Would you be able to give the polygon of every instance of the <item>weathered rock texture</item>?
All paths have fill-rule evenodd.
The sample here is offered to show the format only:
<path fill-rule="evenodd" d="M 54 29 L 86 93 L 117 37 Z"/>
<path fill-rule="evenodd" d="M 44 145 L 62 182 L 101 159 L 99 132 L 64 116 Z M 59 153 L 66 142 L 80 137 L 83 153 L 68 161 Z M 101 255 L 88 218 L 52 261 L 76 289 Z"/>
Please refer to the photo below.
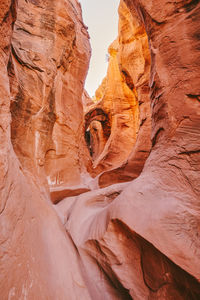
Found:
<path fill-rule="evenodd" d="M 150 153 L 141 175 L 127 186 L 121 189 L 115 186 L 115 191 L 108 189 L 78 197 L 70 213 L 64 212 L 67 217 L 66 227 L 79 249 L 83 250 L 83 257 L 87 254 L 91 259 L 97 261 L 100 271 L 104 273 L 107 284 L 107 293 L 112 293 L 110 297 L 142 299 L 198 299 L 200 294 L 199 284 L 193 279 L 186 272 L 200 280 L 199 231 L 199 210 L 200 188 L 199 182 L 200 168 L 200 151 L 199 76 L 199 25 L 200 3 L 196 1 L 178 2 L 170 2 L 164 1 L 155 3 L 144 1 L 124 1 L 140 25 L 144 24 L 148 37 L 151 54 L 150 93 L 152 132 L 151 138 L 152 144 Z M 137 255 L 129 244 L 124 252 L 125 256 L 121 258 L 123 251 L 119 245 L 121 241 L 124 248 L 125 231 L 131 241 L 135 233 L 140 255 L 136 259 Z M 139 268 L 132 262 L 138 259 L 142 264 L 141 268 L 145 285 L 148 289 L 146 293 L 141 280 L 135 288 L 129 281 L 133 276 L 125 276 L 133 272 L 135 278 L 139 278 L 138 272 Z M 149 248 L 149 263 L 143 264 L 143 244 L 141 237 L 150 243 Z M 152 263 L 151 254 L 157 251 L 154 247 L 163 253 L 160 257 Z M 153 273 L 158 275 L 154 280 L 157 287 L 153 287 L 145 278 L 153 278 Z M 172 268 L 168 266 L 169 261 L 165 264 L 166 259 L 165 255 L 174 263 Z M 97 281 L 96 288 L 102 290 L 101 281 Z M 114 290 L 110 291 L 109 281 L 113 282 Z M 129 259 L 127 255 L 133 256 L 133 260 Z M 84 227 L 84 233 L 78 234 Z M 164 264 L 164 270 L 158 267 Z M 92 273 L 90 280 L 95 277 Z M 122 259 L 117 262 L 116 257 Z M 185 274 L 179 267 L 186 271 Z M 163 280 L 163 284 L 157 283 Z M 61 211 L 63 211 L 64 202 Z"/>
<path fill-rule="evenodd" d="M 86 112 L 85 134 L 97 173 L 104 171 L 98 180 L 103 185 L 136 178 L 130 182 L 114 184 L 102 189 L 95 189 L 97 178 L 91 182 L 94 191 L 86 192 L 87 188 L 80 185 L 88 152 L 84 145 L 84 132 L 78 140 L 83 140 L 81 148 L 86 157 L 72 166 L 69 158 L 77 157 L 78 142 L 71 148 L 71 140 L 75 144 L 75 137 L 68 129 L 76 125 L 81 131 L 82 113 L 81 99 L 89 102 L 87 94 L 82 94 L 89 50 L 86 31 L 82 24 L 78 1 L 19 1 L 18 10 L 15 1 L 3 0 L 0 4 L 0 82 L 1 88 L 0 115 L 0 295 L 2 300 L 13 299 L 81 299 L 192 300 L 200 299 L 200 242 L 199 238 L 200 220 L 199 200 L 200 196 L 200 115 L 199 111 L 200 85 L 200 62 L 199 58 L 200 44 L 200 1 L 170 1 L 125 0 L 120 3 L 120 16 L 119 37 L 110 48 L 110 63 L 102 101 Z M 58 204 L 52 205 L 45 181 L 47 175 L 50 183 L 57 183 L 52 192 L 52 200 Z M 114 149 L 117 136 L 123 139 L 122 132 L 127 133 L 126 149 L 122 149 L 121 140 Z M 57 147 L 62 144 L 64 148 L 61 157 Z M 12 30 L 17 11 L 17 19 L 13 35 Z M 73 47 L 71 38 L 74 33 L 76 37 Z M 115 124 L 121 125 L 118 134 Z M 151 59 L 150 63 L 147 45 L 150 49 Z M 74 115 L 70 118 L 70 106 Z M 127 116 L 135 116 L 131 121 Z M 151 139 L 149 134 L 152 123 Z M 69 182 L 76 187 L 69 187 Z M 53 162 L 57 165 L 54 171 Z"/>
<path fill-rule="evenodd" d="M 90 299 L 81 274 L 79 260 L 70 237 L 66 234 L 60 221 L 53 208 L 49 198 L 42 185 L 38 186 L 37 177 L 25 169 L 24 165 L 20 163 L 14 151 L 11 143 L 10 126 L 11 119 L 10 108 L 10 88 L 7 67 L 9 68 L 9 58 L 11 51 L 11 43 L 12 25 L 15 19 L 16 13 L 16 1 L 5 0 L 0 2 L 0 38 L 1 42 L 0 51 L 0 83 L 1 87 L 0 122 L 0 143 L 1 147 L 0 156 L 0 262 L 0 297 L 2 300 L 15 299 Z M 28 11 L 27 6 L 32 2 L 39 7 L 40 5 L 39 1 L 22 1 L 24 9 Z M 21 73 L 25 78 L 29 74 L 27 70 Z M 56 1 L 57 4 L 64 5 L 63 1 Z M 52 1 L 46 2 L 45 5 L 52 3 Z M 39 91 L 35 87 L 35 94 Z M 23 110 L 20 115 L 23 117 Z"/>
<path fill-rule="evenodd" d="M 96 105 L 96 110 L 101 108 L 108 117 L 110 128 L 110 132 L 108 138 L 104 133 L 104 139 L 100 137 L 93 142 L 94 136 L 98 135 L 101 136 L 101 131 L 106 132 L 107 123 L 101 121 L 93 117 L 94 105 L 86 115 L 86 123 L 88 127 L 88 116 L 91 115 L 90 126 L 90 143 L 92 150 L 93 164 L 94 174 L 103 173 L 99 179 L 100 186 L 104 186 L 119 182 L 136 178 L 141 172 L 145 161 L 148 156 L 151 146 L 150 134 L 151 130 L 151 125 L 149 91 L 150 57 L 147 35 L 143 23 L 139 21 L 136 13 L 132 14 L 124 2 L 121 0 L 119 8 L 119 36 L 109 48 L 109 64 L 107 76 L 103 81 L 96 93 L 96 100 L 101 100 Z M 99 121 L 99 128 L 95 122 Z M 113 171 L 105 172 L 109 170 Z"/>
<path fill-rule="evenodd" d="M 116 41 L 109 47 L 109 54 L 110 54 L 108 71 L 105 90 L 103 98 L 101 102 L 95 109 L 101 108 L 107 119 L 106 124 L 103 124 L 104 120 L 99 120 L 95 118 L 91 118 L 90 125 L 91 146 L 94 168 L 98 167 L 103 170 L 106 168 L 111 168 L 116 165 L 119 166 L 127 157 L 131 151 L 136 138 L 136 132 L 138 129 L 138 106 L 136 92 L 128 87 L 120 71 L 117 58 L 118 48 L 118 42 Z M 93 115 L 94 108 L 86 115 L 90 114 Z M 110 131 L 107 135 L 107 127 L 110 126 Z"/>
<path fill-rule="evenodd" d="M 9 64 L 9 73 L 11 80 L 11 94 L 12 132 L 12 142 L 16 153 L 24 167 L 43 176 L 46 175 L 50 184 L 55 185 L 69 184 L 69 186 L 81 183 L 81 174 L 84 170 L 83 166 L 86 153 L 84 148 L 83 127 L 83 110 L 81 101 L 85 77 L 87 72 L 90 55 L 90 48 L 87 31 L 82 21 L 80 5 L 76 1 L 19 1 L 18 14 L 12 39 L 12 54 Z"/>

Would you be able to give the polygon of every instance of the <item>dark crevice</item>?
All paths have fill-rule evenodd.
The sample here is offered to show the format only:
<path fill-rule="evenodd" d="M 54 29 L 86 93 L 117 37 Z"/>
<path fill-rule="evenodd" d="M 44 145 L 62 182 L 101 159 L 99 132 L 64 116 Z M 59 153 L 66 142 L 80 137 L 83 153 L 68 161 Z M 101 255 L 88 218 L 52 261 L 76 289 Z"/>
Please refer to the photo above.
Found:
<path fill-rule="evenodd" d="M 8 18 L 10 14 L 10 9 L 9 9 L 4 16 L 3 21 L 2 19 L 1 27 L 3 23 L 5 23 Z"/>
<path fill-rule="evenodd" d="M 124 76 L 125 81 L 128 87 L 133 91 L 134 89 L 134 84 L 132 78 L 128 72 L 127 70 L 122 69 L 122 71 L 121 71 Z"/>
<path fill-rule="evenodd" d="M 143 275 L 144 281 L 149 290 L 156 294 L 159 290 L 166 286 L 166 297 L 171 294 L 171 289 L 176 290 L 176 294 L 180 297 L 177 299 L 192 300 L 196 300 L 200 299 L 200 283 L 191 275 L 177 265 L 173 262 L 166 256 L 157 249 L 152 244 L 136 233 L 131 230 L 126 224 L 117 219 L 112 221 L 115 225 L 117 230 L 131 239 L 137 244 L 140 252 L 141 258 L 140 264 Z M 132 269 L 137 266 L 132 265 Z"/>
<path fill-rule="evenodd" d="M 145 122 L 147 119 L 148 118 L 145 118 L 141 120 L 140 127 L 142 127 Z"/>
<path fill-rule="evenodd" d="M 200 152 L 199 148 L 198 150 L 186 151 L 184 151 L 177 154 L 181 155 L 183 154 L 184 155 L 199 154 Z"/>
<path fill-rule="evenodd" d="M 156 144 L 159 137 L 164 130 L 165 129 L 161 127 L 161 128 L 158 129 L 152 140 L 152 147 L 156 145 L 154 144 Z"/>
<path fill-rule="evenodd" d="M 133 300 L 129 293 L 129 290 L 125 288 L 121 282 L 119 280 L 117 276 L 110 265 L 106 262 L 107 257 L 103 250 L 100 243 L 96 240 L 89 240 L 87 244 L 89 248 L 87 252 L 90 256 L 95 262 L 103 276 L 104 276 L 105 280 L 109 282 L 111 287 L 117 292 L 119 299 L 124 300 Z M 95 255 L 94 255 L 92 250 L 93 246 L 95 249 Z M 111 250 L 108 247 L 107 250 Z"/>
<path fill-rule="evenodd" d="M 105 140 L 109 140 L 108 139 L 111 133 L 111 129 L 109 117 L 101 108 L 94 108 L 85 115 L 85 140 L 91 156 L 93 155 L 92 145 L 92 141 L 90 129 L 90 123 L 91 125 L 93 121 L 97 121 L 100 122 Z M 96 130 L 94 127 L 93 130 Z"/>
<path fill-rule="evenodd" d="M 31 32 L 30 32 L 27 30 L 23 28 L 18 28 L 15 30 L 20 31 L 22 31 L 31 35 L 32 35 Z"/>
<path fill-rule="evenodd" d="M 16 14 L 17 16 L 16 10 L 17 2 L 16 0 L 12 0 L 9 9 L 4 16 L 4 17 L 0 25 L 2 26 L 2 24 L 6 22 L 10 15 L 11 14 L 13 20 L 12 21 L 12 27 L 13 27 L 16 20 Z"/>
<path fill-rule="evenodd" d="M 195 95 L 193 94 L 186 94 L 188 98 L 193 99 L 195 99 L 200 102 L 200 94 Z"/>
<path fill-rule="evenodd" d="M 187 4 L 184 6 L 184 8 L 186 12 L 190 12 L 192 10 L 198 5 L 200 1 L 198 0 L 191 0 L 193 1 L 189 1 L 191 2 Z"/>

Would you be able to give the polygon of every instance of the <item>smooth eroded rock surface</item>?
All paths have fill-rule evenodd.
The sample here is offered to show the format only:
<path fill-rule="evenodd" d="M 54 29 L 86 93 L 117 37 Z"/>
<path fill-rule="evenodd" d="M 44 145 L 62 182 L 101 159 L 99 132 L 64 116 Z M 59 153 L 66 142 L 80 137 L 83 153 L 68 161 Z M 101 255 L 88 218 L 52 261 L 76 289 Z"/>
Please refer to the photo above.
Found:
<path fill-rule="evenodd" d="M 119 34 L 117 39 L 113 42 L 109 48 L 109 63 L 107 77 L 103 79 L 101 86 L 97 89 L 95 97 L 96 105 L 87 108 L 86 119 L 86 128 L 90 135 L 89 142 L 93 164 L 91 174 L 101 174 L 99 178 L 99 184 L 101 187 L 120 182 L 131 180 L 139 175 L 149 154 L 151 146 L 150 134 L 151 130 L 150 104 L 149 91 L 150 62 L 151 62 L 147 35 L 143 23 L 138 17 L 136 13 L 133 15 L 123 0 L 119 6 Z M 106 121 L 98 118 L 98 112 L 94 116 L 95 107 L 97 111 L 101 109 L 106 117 Z"/>
<path fill-rule="evenodd" d="M 0 67 L 1 100 L 0 111 L 0 142 L 1 146 L 0 159 L 0 272 L 0 297 L 2 300 L 15 299 L 90 299 L 84 280 L 81 274 L 81 269 L 79 257 L 70 238 L 65 232 L 61 223 L 53 208 L 46 190 L 42 184 L 38 185 L 38 179 L 31 173 L 25 170 L 23 163 L 21 164 L 13 150 L 11 139 L 10 129 L 11 115 L 9 110 L 11 98 L 7 66 L 9 70 L 9 56 L 11 52 L 11 43 L 12 27 L 16 14 L 16 1 L 3 1 L 0 5 L 0 19 L 1 23 L 0 36 L 1 43 L 0 52 Z M 31 1 L 35 5 L 40 3 Z M 35 87 L 35 93 L 39 92 Z"/>
<path fill-rule="evenodd" d="M 90 56 L 89 36 L 82 21 L 80 4 L 76 0 L 42 1 L 38 0 L 16 1 L 2 0 L 0 6 L 0 223 L 0 299 L 5 300 L 88 299 L 107 300 L 113 299 L 160 300 L 198 300 L 200 296 L 200 242 L 199 238 L 200 222 L 199 200 L 200 196 L 200 84 L 200 62 L 199 58 L 200 44 L 200 1 L 173 1 L 121 0 L 119 8 L 119 35 L 109 49 L 110 56 L 107 76 L 95 94 L 98 102 L 93 104 L 83 87 Z"/>
<path fill-rule="evenodd" d="M 90 55 L 90 47 L 86 28 L 82 21 L 80 4 L 76 1 L 29 1 L 19 0 L 19 4 L 17 17 L 12 38 L 12 55 L 8 64 L 11 86 L 12 140 L 15 151 L 23 166 L 42 177 L 47 177 L 49 184 L 56 186 L 64 184 L 72 185 L 81 184 L 81 174 L 84 170 L 87 163 L 87 155 L 83 135 L 83 109 L 81 100 L 83 91 L 84 82 L 88 67 Z"/>

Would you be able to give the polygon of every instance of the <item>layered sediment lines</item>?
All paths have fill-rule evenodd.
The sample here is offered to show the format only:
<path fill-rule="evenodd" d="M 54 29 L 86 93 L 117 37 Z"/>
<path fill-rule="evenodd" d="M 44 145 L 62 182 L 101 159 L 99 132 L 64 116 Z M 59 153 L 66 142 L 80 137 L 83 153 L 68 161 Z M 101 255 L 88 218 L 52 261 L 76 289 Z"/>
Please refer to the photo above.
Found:
<path fill-rule="evenodd" d="M 104 132 L 104 139 L 99 137 L 99 142 L 95 143 L 95 147 L 99 144 L 98 151 L 92 149 L 93 166 L 92 170 L 95 175 L 99 174 L 99 184 L 101 187 L 109 185 L 113 183 L 129 181 L 139 176 L 142 170 L 151 148 L 151 121 L 150 110 L 149 87 L 150 66 L 151 60 L 147 36 L 144 25 L 138 18 L 136 12 L 132 13 L 123 0 L 119 6 L 119 34 L 117 39 L 113 42 L 109 48 L 109 63 L 107 76 L 103 81 L 96 93 L 96 110 L 101 108 L 108 117 L 110 128 L 109 136 L 107 133 L 108 122 L 99 121 L 100 126 L 96 129 L 94 134 L 92 127 L 95 120 L 93 116 L 94 104 L 86 115 L 87 119 L 91 113 L 91 148 L 94 148 L 92 139 L 95 134 L 101 136 L 100 131 Z"/>
<path fill-rule="evenodd" d="M 40 176 L 47 177 L 49 184 L 58 186 L 64 184 L 74 185 L 81 184 L 81 174 L 84 170 L 87 153 L 84 148 L 83 135 L 83 108 L 81 100 L 91 52 L 87 30 L 82 21 L 80 5 L 75 1 L 61 1 L 37 1 L 19 1 L 17 15 L 11 45 L 11 55 L 8 67 L 11 90 L 11 112 L 12 116 L 11 137 L 15 152 L 24 167 Z"/>
<path fill-rule="evenodd" d="M 200 212 L 199 208 L 200 190 L 200 120 L 199 105 L 200 93 L 199 26 L 200 1 L 163 1 L 121 0 L 119 8 L 119 35 L 109 48 L 109 65 L 107 75 L 96 94 L 97 101 L 94 105 L 84 89 L 84 82 L 88 67 L 90 55 L 89 37 L 81 15 L 81 8 L 78 1 L 23 0 L 15 1 L 3 0 L 0 5 L 0 145 L 0 296 L 1 300 L 14 299 L 138 299 L 165 300 L 200 299 L 200 263 L 199 246 Z"/>
<path fill-rule="evenodd" d="M 45 22 L 41 15 L 46 14 L 46 31 L 51 29 L 51 20 L 59 20 L 62 24 L 58 32 L 66 34 L 70 22 L 75 27 L 80 26 L 87 46 L 88 40 L 84 27 L 81 23 L 81 15 L 74 14 L 74 8 L 80 9 L 79 4 L 63 1 L 19 1 L 17 9 L 17 2 L 6 0 L 0 3 L 0 38 L 1 42 L 0 53 L 0 62 L 1 66 L 0 73 L 1 94 L 0 119 L 0 142 L 1 146 L 0 159 L 0 290 L 1 300 L 14 299 L 90 299 L 84 280 L 81 274 L 81 268 L 78 256 L 71 238 L 67 235 L 51 203 L 49 194 L 46 188 L 45 177 L 37 170 L 39 157 L 43 159 L 44 150 L 50 147 L 46 143 L 52 132 L 49 128 L 52 120 L 50 117 L 53 107 L 47 100 L 49 93 L 53 87 L 56 74 L 57 64 L 52 61 L 55 68 L 51 69 L 53 65 L 48 66 L 47 60 L 53 58 L 50 54 L 54 49 L 52 39 L 57 40 L 55 32 L 43 33 L 39 30 L 39 22 Z M 81 92 L 86 71 L 89 56 L 88 47 L 86 52 L 80 48 L 84 57 L 83 69 L 78 71 L 82 77 L 82 85 L 77 86 L 77 91 Z M 39 126 L 38 132 L 44 136 L 38 135 L 37 147 L 33 147 L 35 140 L 35 126 Z M 47 92 L 42 95 L 46 98 L 42 104 L 41 94 L 46 83 Z M 66 46 L 58 51 L 66 53 L 67 43 L 61 39 Z M 17 19 L 13 36 L 12 30 L 17 13 Z M 51 9 L 53 5 L 58 9 L 59 14 Z M 77 125 L 84 116 L 78 115 Z M 61 58 L 59 53 L 56 58 L 58 65 Z M 75 102 L 75 107 L 81 107 L 81 103 Z M 73 21 L 69 18 L 69 14 L 74 17 Z M 76 63 L 81 65 L 77 56 Z M 73 178 L 74 169 L 70 169 Z M 12 131 L 11 128 L 11 111 L 12 113 Z M 73 76 L 68 74 L 73 82 Z M 63 61 L 58 69 L 62 68 Z M 40 27 L 44 29 L 44 23 Z M 77 35 L 77 42 L 80 41 Z M 22 19 L 23 14 L 26 18 Z"/>

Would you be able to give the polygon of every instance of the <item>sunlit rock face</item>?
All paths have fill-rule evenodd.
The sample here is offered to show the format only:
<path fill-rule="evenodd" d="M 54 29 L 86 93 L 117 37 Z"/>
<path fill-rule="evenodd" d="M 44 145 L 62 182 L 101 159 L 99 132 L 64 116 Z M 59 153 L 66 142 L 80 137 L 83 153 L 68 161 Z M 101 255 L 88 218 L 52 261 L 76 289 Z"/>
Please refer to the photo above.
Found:
<path fill-rule="evenodd" d="M 122 73 L 121 73 L 118 62 L 118 53 L 119 43 L 117 39 L 109 48 L 109 63 L 105 89 L 103 98 L 100 103 L 97 104 L 98 108 L 100 105 L 108 117 L 111 130 L 110 134 L 102 151 L 95 156 L 93 165 L 95 169 L 98 167 L 100 171 L 105 169 L 109 169 L 122 164 L 130 153 L 136 138 L 136 133 L 138 129 L 138 101 L 136 92 L 133 87 L 129 88 Z"/>
<path fill-rule="evenodd" d="M 98 299 L 102 299 L 101 293 L 104 289 L 104 299 L 198 299 L 200 295 L 199 221 L 200 215 L 199 207 L 200 191 L 199 179 L 200 173 L 200 157 L 199 70 L 200 65 L 199 56 L 199 26 L 200 5 L 199 1 L 155 1 L 128 1 L 120 2 L 132 16 L 134 37 L 136 23 L 140 24 L 141 28 L 136 37 L 147 34 L 151 60 L 147 59 L 146 67 L 151 65 L 150 73 L 142 72 L 141 90 L 140 100 L 145 99 L 146 114 L 150 119 L 142 118 L 142 105 L 139 112 L 141 122 L 132 151 L 127 161 L 127 166 L 110 171 L 101 175 L 103 186 L 108 185 L 112 180 L 113 173 L 115 182 L 120 181 L 118 171 L 124 180 L 127 173 L 136 178 L 129 183 L 124 183 L 114 185 L 68 200 L 66 199 L 57 206 L 63 222 L 79 250 L 86 269 L 91 265 L 87 277 L 90 283 L 90 294 Z M 133 82 L 135 87 L 140 79 L 137 72 L 141 66 L 134 58 L 136 48 L 132 44 L 129 50 L 122 46 L 121 50 L 133 56 L 128 65 L 126 55 L 118 56 L 120 70 L 124 70 L 127 80 L 127 85 Z M 134 174 L 134 167 L 137 161 L 134 150 L 137 144 L 137 138 L 141 135 L 140 150 L 143 143 L 147 154 L 144 168 L 140 167 L 140 175 Z M 108 82 L 104 81 L 103 86 L 98 91 L 98 95 L 103 95 L 101 102 L 97 103 L 96 108 L 100 109 L 112 120 L 108 112 L 103 106 Z M 103 144 L 104 123 L 96 117 L 92 106 L 91 115 L 91 122 L 101 122 L 101 126 L 95 125 L 98 133 L 99 141 Z M 152 125 L 151 136 L 148 131 L 144 130 L 145 143 L 142 138 L 142 129 L 146 119 L 149 123 L 148 130 Z M 111 132 L 107 142 L 112 134 L 112 122 L 110 122 Z M 120 7 L 121 17 L 124 13 Z M 114 49 L 119 52 L 119 48 L 115 46 Z M 148 102 L 151 110 L 149 114 Z"/>
<path fill-rule="evenodd" d="M 113 42 L 109 48 L 109 63 L 107 75 L 96 92 L 95 100 L 98 101 L 96 105 L 96 109 L 101 108 L 108 117 L 110 129 L 109 135 L 104 134 L 104 139 L 100 138 L 102 135 L 101 131 L 105 133 L 107 123 L 97 119 L 100 125 L 95 124 L 95 134 L 93 127 L 94 118 L 91 117 L 90 131 L 91 143 L 90 147 L 93 149 L 91 154 L 93 159 L 93 170 L 94 174 L 102 173 L 99 179 L 100 186 L 107 186 L 114 183 L 130 180 L 137 177 L 141 172 L 151 147 L 150 133 L 151 127 L 150 108 L 149 93 L 150 55 L 148 44 L 148 39 L 145 31 L 144 24 L 140 21 L 136 15 L 132 15 L 130 10 L 122 0 L 119 7 L 119 34 L 117 39 Z M 94 110 L 94 104 L 89 111 L 85 117 L 88 124 L 88 117 Z M 95 148 L 93 145 L 93 140 L 95 135 L 99 135 L 96 139 Z"/>
<path fill-rule="evenodd" d="M 88 299 L 107 300 L 113 299 L 160 300 L 198 300 L 200 296 L 200 266 L 199 243 L 200 155 L 199 72 L 200 68 L 199 53 L 200 49 L 199 32 L 200 1 L 167 1 L 125 0 L 120 2 L 119 13 L 119 36 L 109 49 L 110 56 L 108 74 L 96 95 L 101 101 L 91 106 L 91 100 L 84 90 L 83 84 L 87 68 L 90 51 L 87 32 L 82 22 L 80 6 L 77 1 L 21 1 L 17 2 L 6 0 L 0 2 L 0 144 L 0 298 L 4 300 Z M 95 178 L 90 183 L 90 187 L 79 183 L 91 180 L 85 169 L 90 151 L 92 165 L 87 168 Z M 85 119 L 83 124 L 83 114 L 82 101 L 84 106 Z M 50 190 L 45 182 L 49 178 Z M 106 188 L 99 189 L 98 183 Z"/>
<path fill-rule="evenodd" d="M 82 21 L 80 4 L 76 1 L 27 1 L 19 0 L 18 14 L 12 39 L 12 54 L 9 64 L 9 71 L 11 86 L 12 140 L 15 151 L 23 166 L 35 173 L 47 177 L 49 184 L 54 186 L 63 184 L 76 185 L 81 183 L 80 173 L 84 171 L 84 157 L 87 162 L 83 132 L 83 119 L 82 96 L 85 77 L 88 69 L 90 54 L 90 48 L 87 31 Z"/>

